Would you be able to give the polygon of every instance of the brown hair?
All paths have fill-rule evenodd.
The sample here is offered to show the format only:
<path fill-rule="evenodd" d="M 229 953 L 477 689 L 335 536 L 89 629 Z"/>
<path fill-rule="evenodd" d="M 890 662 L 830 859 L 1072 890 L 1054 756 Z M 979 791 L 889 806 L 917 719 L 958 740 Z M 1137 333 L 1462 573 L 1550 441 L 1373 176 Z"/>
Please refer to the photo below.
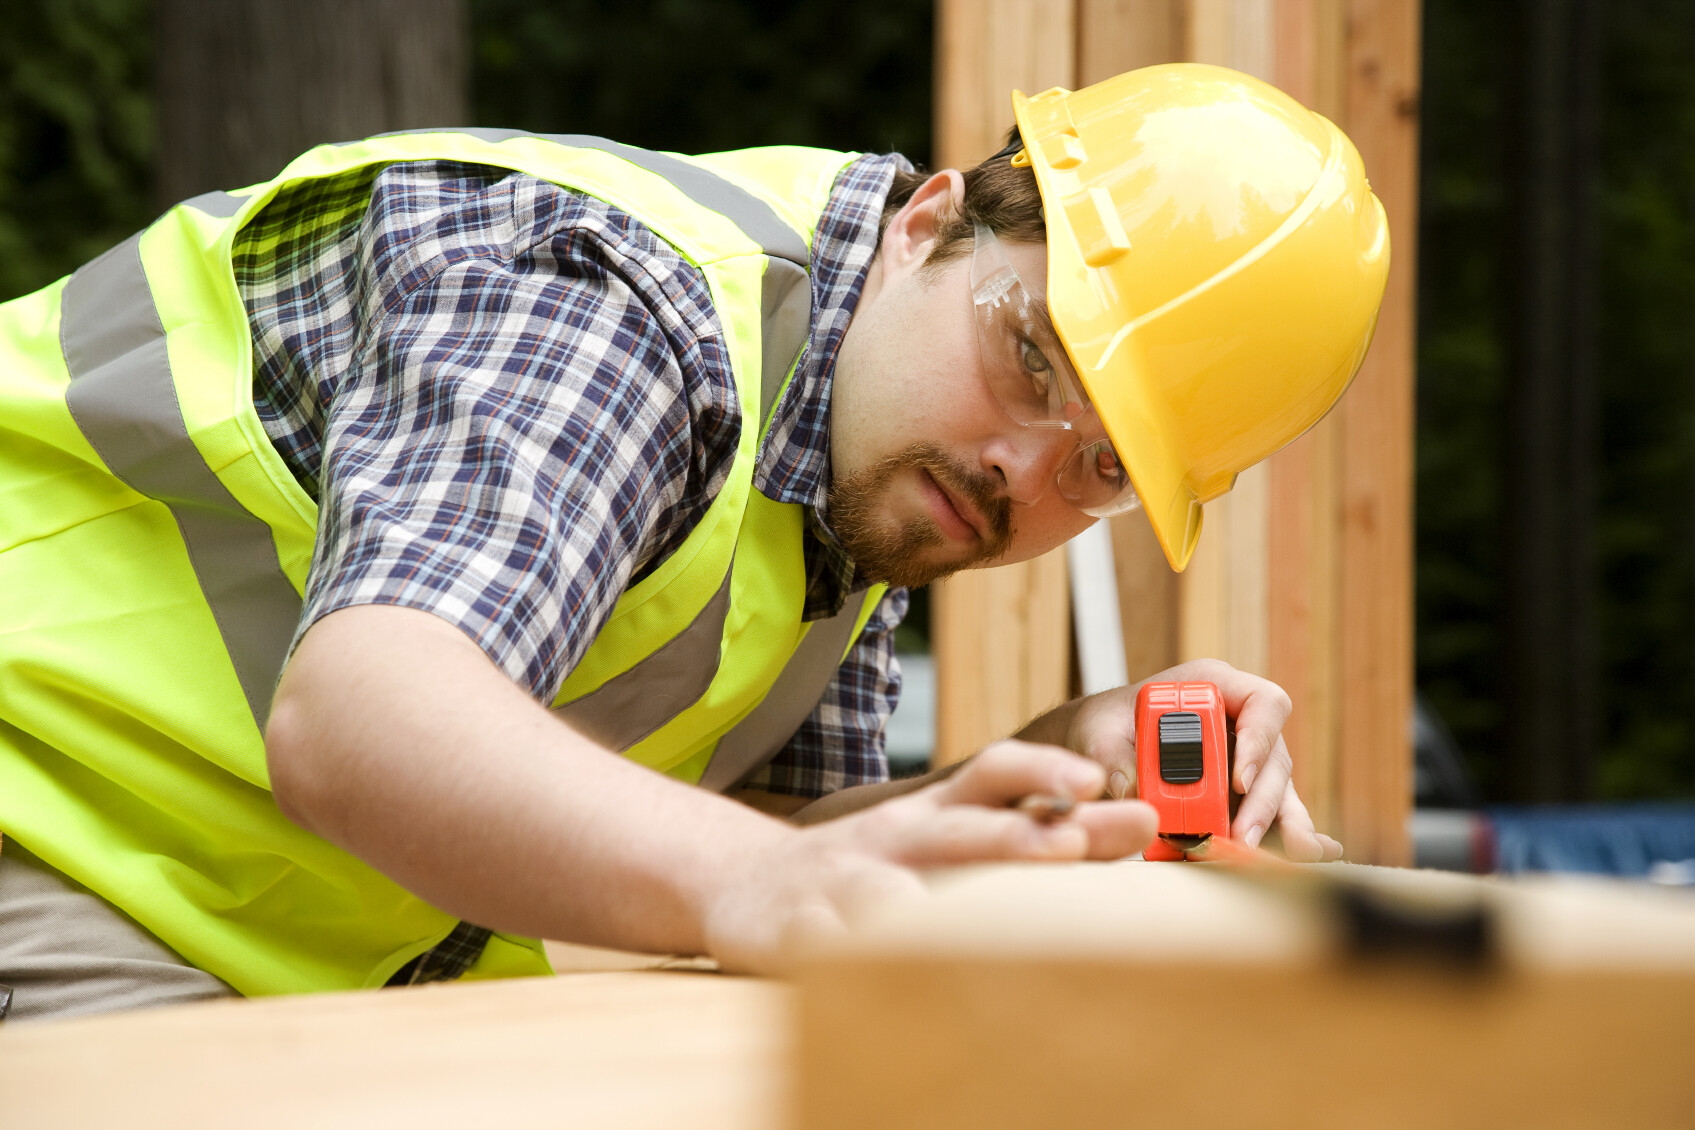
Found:
<path fill-rule="evenodd" d="M 1015 167 L 1010 163 L 1023 146 L 1016 125 L 1008 132 L 1006 148 L 964 173 L 964 196 L 960 207 L 942 220 L 935 243 L 924 264 L 925 270 L 934 269 L 968 252 L 971 248 L 975 222 L 980 221 L 1001 237 L 1014 242 L 1040 243 L 1046 240 L 1042 203 L 1034 172 L 1029 166 Z M 930 175 L 918 168 L 910 173 L 896 171 L 880 220 L 880 232 Z"/>

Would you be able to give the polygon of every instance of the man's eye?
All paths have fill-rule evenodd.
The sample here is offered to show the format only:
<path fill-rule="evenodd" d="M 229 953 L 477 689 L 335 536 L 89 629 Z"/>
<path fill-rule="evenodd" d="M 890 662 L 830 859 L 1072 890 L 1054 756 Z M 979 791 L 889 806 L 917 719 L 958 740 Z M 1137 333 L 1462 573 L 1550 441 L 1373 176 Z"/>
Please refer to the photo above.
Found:
<path fill-rule="evenodd" d="M 1045 394 L 1050 379 L 1051 365 L 1038 347 L 1026 338 L 1020 343 L 1022 363 L 1037 390 Z"/>

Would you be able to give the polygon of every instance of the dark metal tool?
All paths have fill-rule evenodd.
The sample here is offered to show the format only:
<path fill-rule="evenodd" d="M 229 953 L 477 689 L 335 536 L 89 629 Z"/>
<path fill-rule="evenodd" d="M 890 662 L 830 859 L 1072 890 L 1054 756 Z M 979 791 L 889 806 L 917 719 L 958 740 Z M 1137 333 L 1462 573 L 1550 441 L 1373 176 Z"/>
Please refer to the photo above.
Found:
<path fill-rule="evenodd" d="M 1041 823 L 1053 823 L 1070 815 L 1075 808 L 1075 802 L 1069 797 L 1047 794 L 1030 794 L 1021 799 L 1016 808 Z"/>

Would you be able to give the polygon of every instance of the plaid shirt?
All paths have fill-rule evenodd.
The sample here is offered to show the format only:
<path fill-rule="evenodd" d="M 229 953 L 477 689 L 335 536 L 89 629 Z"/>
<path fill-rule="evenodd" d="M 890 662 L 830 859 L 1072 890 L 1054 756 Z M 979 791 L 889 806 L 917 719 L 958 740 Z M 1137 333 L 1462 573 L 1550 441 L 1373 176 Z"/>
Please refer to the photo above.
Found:
<path fill-rule="evenodd" d="M 536 699 L 549 704 L 606 622 L 620 594 L 658 565 L 688 536 L 726 480 L 743 421 L 718 320 L 703 275 L 637 220 L 604 202 L 519 173 L 449 162 L 412 162 L 307 182 L 284 190 L 237 237 L 233 260 L 254 343 L 255 405 L 274 446 L 321 508 L 300 633 L 325 614 L 351 605 L 386 604 L 423 609 L 454 623 Z M 809 346 L 760 450 L 753 483 L 767 497 L 808 507 L 806 618 L 831 616 L 862 583 L 826 525 L 830 392 L 834 358 L 876 247 L 880 209 L 900 157 L 858 158 L 840 174 L 812 242 L 813 314 Z M 904 589 L 887 595 L 810 718 L 749 786 L 808 797 L 888 777 L 882 732 L 901 686 L 892 635 L 908 604 Z M 487 931 L 467 924 L 401 973 L 406 982 L 456 977 L 480 953 Z"/>

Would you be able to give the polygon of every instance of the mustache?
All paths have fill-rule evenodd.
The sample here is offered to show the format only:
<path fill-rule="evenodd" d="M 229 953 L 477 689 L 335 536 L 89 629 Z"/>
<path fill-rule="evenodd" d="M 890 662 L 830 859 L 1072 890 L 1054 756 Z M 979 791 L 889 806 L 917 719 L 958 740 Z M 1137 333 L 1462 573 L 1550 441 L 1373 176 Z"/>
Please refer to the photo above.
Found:
<path fill-rule="evenodd" d="M 1012 501 L 1000 493 L 1000 483 L 992 476 L 954 458 L 933 442 L 920 442 L 885 457 L 830 486 L 828 498 L 828 522 L 864 576 L 904 587 L 921 587 L 958 570 L 988 564 L 1005 555 L 1013 539 Z M 923 550 L 945 544 L 943 534 L 928 517 L 913 517 L 895 524 L 885 511 L 890 483 L 907 471 L 922 471 L 963 506 L 977 510 L 983 521 L 979 541 L 969 558 L 938 562 L 926 560 Z"/>
<path fill-rule="evenodd" d="M 969 500 L 982 515 L 988 528 L 986 540 L 992 552 L 988 556 L 998 556 L 1010 542 L 1012 534 L 1011 501 L 1000 492 L 994 479 L 987 474 L 970 468 L 950 457 L 936 445 L 926 443 L 913 446 L 891 458 L 906 465 L 920 467 L 938 481 Z"/>

